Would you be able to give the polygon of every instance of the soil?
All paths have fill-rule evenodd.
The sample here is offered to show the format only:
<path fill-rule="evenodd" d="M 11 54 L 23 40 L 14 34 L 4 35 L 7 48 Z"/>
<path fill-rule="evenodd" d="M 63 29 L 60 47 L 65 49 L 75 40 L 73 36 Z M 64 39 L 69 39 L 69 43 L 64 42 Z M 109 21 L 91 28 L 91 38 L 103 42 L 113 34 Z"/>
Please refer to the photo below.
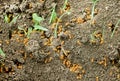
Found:
<path fill-rule="evenodd" d="M 120 23 L 118 26 L 112 38 L 111 35 L 115 28 L 116 23 L 120 18 L 120 0 L 100 0 L 97 3 L 95 8 L 94 21 L 92 21 L 90 17 L 91 13 L 92 5 L 92 0 L 68 0 L 68 10 L 70 7 L 70 15 L 64 15 L 59 23 L 57 32 L 58 34 L 57 38 L 54 38 L 54 23 L 49 24 L 50 17 L 53 4 L 57 4 L 56 10 L 58 18 L 61 14 L 61 9 L 64 3 L 64 0 L 0 0 L 0 47 L 5 54 L 5 58 L 0 56 L 1 61 L 0 62 L 0 81 L 120 81 L 120 27 Z M 27 30 L 28 28 L 33 26 L 32 17 L 32 13 L 36 13 L 40 16 L 44 18 L 44 20 L 41 24 L 42 26 L 47 28 L 50 31 L 34 31 L 31 33 L 29 38 L 27 38 L 24 32 L 18 29 L 18 27 L 22 27 Z M 11 25 L 4 20 L 5 15 L 12 15 L 11 17 L 19 16 L 15 23 Z"/>

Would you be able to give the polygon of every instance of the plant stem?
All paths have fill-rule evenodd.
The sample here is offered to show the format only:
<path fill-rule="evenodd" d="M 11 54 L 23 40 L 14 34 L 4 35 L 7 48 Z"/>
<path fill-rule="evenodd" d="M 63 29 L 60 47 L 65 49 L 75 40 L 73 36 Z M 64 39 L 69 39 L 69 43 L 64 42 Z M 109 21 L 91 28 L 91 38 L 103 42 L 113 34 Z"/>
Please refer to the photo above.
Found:
<path fill-rule="evenodd" d="M 115 26 L 115 27 L 111 35 L 111 39 L 112 38 L 115 32 L 115 31 L 117 28 L 120 22 L 120 19 L 119 19 Z"/>
<path fill-rule="evenodd" d="M 64 1 L 63 10 L 65 9 L 68 2 L 68 0 L 66 0 Z"/>
<path fill-rule="evenodd" d="M 99 0 L 95 0 L 97 1 L 93 1 L 93 5 L 91 15 L 91 20 L 93 20 L 94 14 L 94 12 L 96 4 Z"/>
<path fill-rule="evenodd" d="M 96 3 L 95 1 L 93 4 L 91 16 L 91 20 L 93 20 L 94 15 L 94 11 Z"/>
<path fill-rule="evenodd" d="M 50 18 L 49 23 L 50 25 L 54 18 L 54 20 L 55 20 L 57 16 L 55 17 L 54 15 L 56 14 L 55 9 L 56 5 L 55 3 L 52 9 L 51 17 Z"/>
<path fill-rule="evenodd" d="M 64 15 L 69 13 L 70 12 L 66 12 L 64 13 L 59 17 L 55 27 L 54 33 L 54 37 L 57 38 L 57 32 L 59 21 L 60 20 L 61 20 Z"/>

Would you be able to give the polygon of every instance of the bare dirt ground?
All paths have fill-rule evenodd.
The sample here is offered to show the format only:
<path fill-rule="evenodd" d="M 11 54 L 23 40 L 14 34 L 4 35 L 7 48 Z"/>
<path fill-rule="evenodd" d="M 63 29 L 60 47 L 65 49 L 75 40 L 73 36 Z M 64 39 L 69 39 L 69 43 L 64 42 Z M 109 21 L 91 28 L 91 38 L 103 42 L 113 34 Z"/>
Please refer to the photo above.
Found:
<path fill-rule="evenodd" d="M 120 18 L 120 0 L 99 0 L 96 5 L 95 10 L 94 18 L 94 22 L 91 23 L 91 18 L 90 18 L 92 6 L 92 0 L 68 0 L 68 8 L 70 8 L 71 15 L 64 15 L 58 26 L 58 37 L 54 38 L 54 23 L 49 24 L 50 17 L 52 10 L 53 4 L 56 4 L 56 12 L 58 17 L 61 15 L 60 10 L 64 4 L 64 0 L 0 0 L 0 47 L 5 54 L 5 58 L 0 56 L 1 61 L 0 62 L 0 81 L 120 81 L 120 23 L 111 39 L 111 35 L 115 28 L 116 24 Z M 24 32 L 18 29 L 19 26 L 24 27 L 28 32 L 28 28 L 33 26 L 32 15 L 33 13 L 37 13 L 39 16 L 45 18 L 41 25 L 47 28 L 50 31 L 34 31 L 31 33 L 29 38 L 27 38 Z M 16 23 L 10 26 L 8 22 L 7 24 L 4 19 L 5 15 L 7 15 L 11 18 L 19 15 Z"/>

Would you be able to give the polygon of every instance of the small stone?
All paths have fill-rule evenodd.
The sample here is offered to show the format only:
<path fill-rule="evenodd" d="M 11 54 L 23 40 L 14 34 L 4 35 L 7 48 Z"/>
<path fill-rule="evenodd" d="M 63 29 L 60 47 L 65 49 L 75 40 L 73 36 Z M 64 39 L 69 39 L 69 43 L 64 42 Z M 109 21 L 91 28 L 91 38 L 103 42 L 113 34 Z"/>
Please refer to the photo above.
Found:
<path fill-rule="evenodd" d="M 62 32 L 59 34 L 58 35 L 62 41 L 63 40 L 68 39 L 68 35 L 67 35 Z"/>
<path fill-rule="evenodd" d="M 25 61 L 22 57 L 19 57 L 17 58 L 18 62 L 19 62 L 23 64 Z"/>
<path fill-rule="evenodd" d="M 59 39 L 55 39 L 52 41 L 52 45 L 56 47 L 60 45 L 60 40 Z"/>
<path fill-rule="evenodd" d="M 82 37 L 81 42 L 83 43 L 87 43 L 88 42 L 88 38 L 86 37 Z"/>
<path fill-rule="evenodd" d="M 32 52 L 40 48 L 38 41 L 34 40 L 29 40 L 27 45 L 26 46 L 26 50 L 30 52 Z"/>

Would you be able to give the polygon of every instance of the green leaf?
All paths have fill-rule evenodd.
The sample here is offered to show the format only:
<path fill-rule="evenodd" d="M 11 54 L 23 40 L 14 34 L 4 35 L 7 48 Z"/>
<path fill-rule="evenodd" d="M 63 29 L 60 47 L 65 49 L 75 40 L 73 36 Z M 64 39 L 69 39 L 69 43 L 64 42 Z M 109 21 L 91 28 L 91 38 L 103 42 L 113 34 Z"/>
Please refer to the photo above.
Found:
<path fill-rule="evenodd" d="M 43 18 L 38 16 L 37 13 L 33 13 L 32 16 L 34 23 L 39 24 L 39 22 L 43 21 L 45 19 Z"/>
<path fill-rule="evenodd" d="M 53 22 L 54 22 L 57 17 L 57 13 L 55 12 L 55 8 L 53 8 L 50 19 L 49 24 Z"/>
<path fill-rule="evenodd" d="M 0 49 L 0 55 L 3 57 L 5 57 L 5 53 L 3 52 L 1 48 Z"/>
<path fill-rule="evenodd" d="M 18 28 L 20 30 L 24 30 L 24 28 L 20 27 L 19 25 Z"/>
<path fill-rule="evenodd" d="M 5 22 L 9 23 L 10 21 L 9 17 L 6 15 L 5 14 L 5 19 L 4 17 Z"/>
<path fill-rule="evenodd" d="M 43 27 L 39 25 L 35 25 L 33 26 L 35 30 L 39 30 L 48 31 L 48 29 Z"/>

